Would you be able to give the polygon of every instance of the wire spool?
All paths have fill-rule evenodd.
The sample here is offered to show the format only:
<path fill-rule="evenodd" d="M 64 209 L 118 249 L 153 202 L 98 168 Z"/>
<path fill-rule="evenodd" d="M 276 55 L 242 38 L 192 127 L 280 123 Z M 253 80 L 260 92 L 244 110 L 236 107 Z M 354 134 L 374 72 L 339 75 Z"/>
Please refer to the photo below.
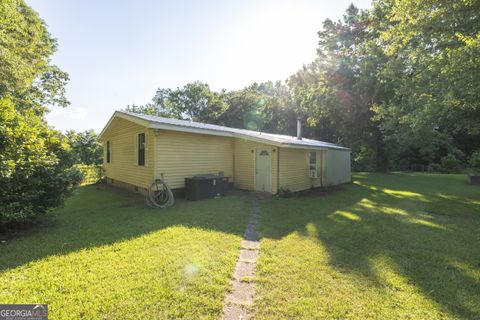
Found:
<path fill-rule="evenodd" d="M 153 181 L 147 191 L 146 198 L 147 203 L 150 207 L 161 208 L 166 208 L 172 206 L 174 203 L 174 196 L 171 190 L 168 186 L 163 179 L 158 178 Z"/>

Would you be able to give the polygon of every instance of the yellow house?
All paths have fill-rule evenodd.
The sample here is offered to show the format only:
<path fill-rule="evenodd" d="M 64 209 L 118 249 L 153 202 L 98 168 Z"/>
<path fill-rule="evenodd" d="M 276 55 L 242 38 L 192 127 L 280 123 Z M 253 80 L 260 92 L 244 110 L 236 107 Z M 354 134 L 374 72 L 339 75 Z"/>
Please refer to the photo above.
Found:
<path fill-rule="evenodd" d="M 275 194 L 282 188 L 297 191 L 308 189 L 313 187 L 328 186 L 351 182 L 350 149 L 326 142 L 302 138 L 299 130 L 297 137 L 259 132 L 201 123 L 139 114 L 116 110 L 100 135 L 104 148 L 104 160 L 103 165 L 108 183 L 143 193 L 155 178 L 163 178 L 172 189 L 180 189 L 184 187 L 185 178 L 198 174 L 217 174 L 221 171 L 237 189 L 241 189 L 267 192 Z"/>

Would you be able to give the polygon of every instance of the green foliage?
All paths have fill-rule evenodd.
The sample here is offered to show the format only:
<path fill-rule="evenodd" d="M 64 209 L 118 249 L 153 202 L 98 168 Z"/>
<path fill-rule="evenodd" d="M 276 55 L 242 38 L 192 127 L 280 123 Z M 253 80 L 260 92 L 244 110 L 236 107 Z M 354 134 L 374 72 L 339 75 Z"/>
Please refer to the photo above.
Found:
<path fill-rule="evenodd" d="M 42 119 L 34 115 L 32 109 L 21 112 L 16 110 L 11 100 L 3 98 L 0 103 L 0 186 L 0 227 L 12 222 L 23 222 L 61 204 L 67 195 L 71 193 L 73 187 L 80 182 L 81 177 L 76 170 L 70 168 L 71 164 L 69 156 L 69 146 L 66 140 L 60 133 L 49 128 Z"/>
<path fill-rule="evenodd" d="M 353 167 L 352 170 L 357 172 L 374 171 L 375 169 L 374 164 L 375 166 L 375 156 L 374 151 L 370 148 L 363 146 L 364 147 L 360 147 L 358 151 L 354 152 L 352 155 L 352 163 Z"/>
<path fill-rule="evenodd" d="M 138 106 L 140 105 L 128 105 L 125 110 L 125 111 L 142 114 L 151 115 L 160 115 L 157 108 L 156 107 L 153 103 L 147 103 L 149 104 Z"/>
<path fill-rule="evenodd" d="M 453 153 L 449 153 L 449 154 L 441 158 L 440 163 L 441 167 L 444 172 L 452 173 L 457 172 L 461 169 L 462 165 L 462 163 L 460 159 Z"/>
<path fill-rule="evenodd" d="M 98 182 L 103 178 L 102 170 L 102 166 L 98 165 L 77 164 L 73 166 L 76 169 L 80 172 L 81 176 L 81 181 L 82 185 L 99 183 Z"/>
<path fill-rule="evenodd" d="M 21 101 L 16 107 L 21 108 L 35 108 L 37 112 L 41 114 L 46 111 L 45 104 L 57 104 L 65 107 L 68 103 L 64 95 L 64 86 L 69 76 L 57 67 L 50 64 L 50 58 L 56 49 L 56 42 L 47 31 L 45 24 L 34 10 L 27 6 L 23 0 L 1 0 L 0 6 L 0 97 L 8 95 L 12 96 L 16 102 Z"/>
<path fill-rule="evenodd" d="M 472 153 L 471 158 L 470 156 L 469 163 L 470 167 L 474 172 L 479 173 L 480 173 L 480 151 L 475 151 L 477 152 Z"/>
<path fill-rule="evenodd" d="M 94 165 L 98 165 L 102 164 L 103 152 L 103 148 L 98 140 L 98 136 L 94 130 L 87 130 L 83 132 L 76 132 L 72 130 L 66 131 L 66 136 L 71 147 L 71 151 L 72 157 L 74 162 L 78 164 Z"/>
<path fill-rule="evenodd" d="M 388 61 L 382 68 L 380 78 L 394 89 L 391 99 L 380 104 L 377 110 L 381 120 L 381 127 L 389 141 L 395 146 L 396 152 L 391 153 L 399 159 L 409 153 L 417 153 L 417 161 L 422 160 L 426 162 L 437 161 L 441 153 L 450 152 L 459 146 L 466 154 L 473 148 L 478 148 L 480 143 L 480 108 L 478 103 L 480 95 L 478 88 L 480 84 L 480 55 L 478 1 L 428 1 L 409 0 L 405 1 L 374 1 L 375 23 L 380 35 L 379 40 L 385 47 L 385 52 L 388 56 Z"/>
<path fill-rule="evenodd" d="M 64 136 L 48 126 L 44 118 L 49 105 L 67 106 L 68 102 L 65 97 L 65 85 L 69 75 L 50 63 L 50 58 L 56 48 L 56 42 L 47 31 L 45 24 L 31 8 L 27 6 L 23 0 L 1 0 L 0 5 L 0 185 L 0 228 L 4 228 L 7 224 L 26 221 L 62 204 L 64 200 L 81 180 L 81 174 L 71 167 L 72 163 L 70 148 Z"/>
<path fill-rule="evenodd" d="M 206 84 L 194 82 L 176 90 L 159 89 L 152 105 L 131 108 L 133 111 L 212 123 L 241 128 L 294 135 L 297 115 L 303 119 L 303 136 L 345 145 L 352 149 L 354 170 L 385 171 L 389 167 L 410 167 L 416 163 L 424 166 L 440 162 L 442 156 L 459 151 L 469 154 L 480 148 L 480 63 L 479 1 L 430 1 L 408 0 L 404 1 L 374 0 L 372 10 L 362 11 L 351 4 L 340 21 L 325 20 L 322 29 L 318 34 L 319 40 L 316 59 L 288 78 L 286 82 L 254 84 L 238 91 L 212 92 Z M 457 160 L 463 161 L 462 156 L 456 155 Z"/>
<path fill-rule="evenodd" d="M 255 83 L 241 90 L 227 92 L 223 90 L 219 92 L 212 92 L 207 85 L 199 82 L 189 83 L 182 88 L 173 89 L 158 89 L 152 103 L 148 103 L 141 106 L 134 105 L 126 107 L 125 111 L 181 119 L 189 119 L 195 121 L 217 124 L 238 128 L 246 128 L 251 130 L 294 134 L 296 129 L 296 114 L 294 110 L 288 107 L 290 103 L 288 89 L 285 85 L 279 82 Z"/>
<path fill-rule="evenodd" d="M 219 116 L 218 123 L 222 125 L 238 128 L 243 128 L 256 131 L 276 132 L 286 134 L 295 134 L 296 126 L 296 116 L 294 111 L 288 107 L 289 103 L 288 89 L 282 83 L 278 82 L 274 83 L 270 82 L 264 83 L 255 83 L 241 90 L 224 93 L 223 97 L 228 108 Z"/>
<path fill-rule="evenodd" d="M 217 118 L 224 110 L 226 106 L 218 93 L 211 91 L 208 85 L 197 81 L 198 82 L 189 83 L 182 88 L 177 88 L 176 90 L 168 89 L 158 89 L 156 94 L 153 100 L 156 108 L 158 109 L 158 115 L 167 117 L 171 117 L 181 119 L 187 119 L 200 122 L 215 123 Z"/>
<path fill-rule="evenodd" d="M 441 172 L 442 170 L 442 168 L 440 164 L 434 163 L 430 163 L 427 168 L 427 171 L 430 172 Z"/>

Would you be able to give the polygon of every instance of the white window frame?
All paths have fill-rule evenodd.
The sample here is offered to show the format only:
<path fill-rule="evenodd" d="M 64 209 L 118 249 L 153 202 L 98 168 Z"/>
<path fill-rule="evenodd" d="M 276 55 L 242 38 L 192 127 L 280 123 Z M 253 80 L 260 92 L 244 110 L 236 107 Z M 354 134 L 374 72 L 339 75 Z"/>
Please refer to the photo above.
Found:
<path fill-rule="evenodd" d="M 307 155 L 309 170 L 317 170 L 318 166 L 317 157 L 317 152 L 315 151 L 309 151 Z M 312 154 L 314 154 L 314 156 L 315 162 L 313 163 L 311 162 L 312 158 Z"/>

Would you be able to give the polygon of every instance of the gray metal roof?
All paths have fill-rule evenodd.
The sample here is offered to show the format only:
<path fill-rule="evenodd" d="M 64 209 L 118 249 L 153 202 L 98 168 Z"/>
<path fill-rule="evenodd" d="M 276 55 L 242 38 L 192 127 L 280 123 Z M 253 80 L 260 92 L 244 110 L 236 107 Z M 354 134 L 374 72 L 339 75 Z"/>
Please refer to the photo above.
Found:
<path fill-rule="evenodd" d="M 116 111 L 112 118 L 117 114 L 122 114 L 143 120 L 148 121 L 148 128 L 184 131 L 190 131 L 187 129 L 194 129 L 196 132 L 206 134 L 216 134 L 241 138 L 258 141 L 279 146 L 288 146 L 300 148 L 327 149 L 351 150 L 349 149 L 335 144 L 322 141 L 304 138 L 298 140 L 295 136 L 291 136 L 261 132 L 243 129 L 232 128 L 224 126 L 215 125 L 189 121 L 135 113 L 124 111 Z"/>

